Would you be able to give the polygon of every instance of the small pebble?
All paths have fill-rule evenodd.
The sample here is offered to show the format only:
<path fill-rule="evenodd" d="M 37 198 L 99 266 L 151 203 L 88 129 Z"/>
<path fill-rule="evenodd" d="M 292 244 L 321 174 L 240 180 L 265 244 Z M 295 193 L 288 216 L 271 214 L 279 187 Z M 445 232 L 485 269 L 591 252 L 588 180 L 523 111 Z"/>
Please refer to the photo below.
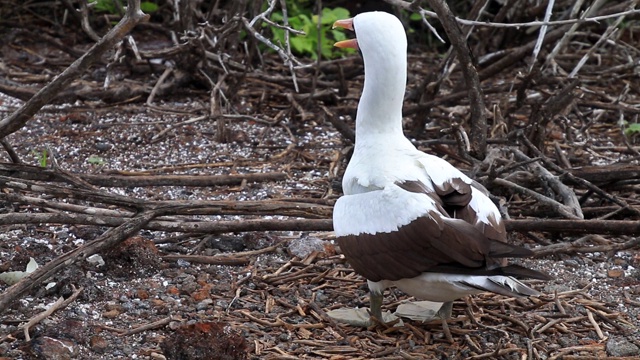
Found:
<path fill-rule="evenodd" d="M 610 338 L 606 344 L 606 350 L 608 355 L 618 357 L 627 357 L 636 356 L 640 355 L 640 348 L 636 345 L 629 341 L 623 338 Z"/>

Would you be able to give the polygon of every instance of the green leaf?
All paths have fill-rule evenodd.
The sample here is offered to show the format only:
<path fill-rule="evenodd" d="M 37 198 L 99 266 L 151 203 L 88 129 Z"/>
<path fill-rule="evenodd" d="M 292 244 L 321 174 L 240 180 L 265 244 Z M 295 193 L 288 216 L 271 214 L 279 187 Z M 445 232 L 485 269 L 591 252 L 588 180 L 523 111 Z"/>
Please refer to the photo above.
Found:
<path fill-rule="evenodd" d="M 409 18 L 410 20 L 415 21 L 420 21 L 422 20 L 422 16 L 418 13 L 412 13 Z"/>
<path fill-rule="evenodd" d="M 142 11 L 146 13 L 152 13 L 157 11 L 159 7 L 158 6 L 158 5 L 152 2 L 144 1 L 145 2 L 141 2 L 140 6 Z"/>
<path fill-rule="evenodd" d="M 314 44 L 313 42 L 309 41 L 305 38 L 301 37 L 290 38 L 290 44 L 291 42 L 292 49 L 299 53 L 306 53 L 313 54 L 315 53 Z"/>
<path fill-rule="evenodd" d="M 283 16 L 281 12 L 273 12 L 270 19 L 275 22 L 281 22 L 283 20 Z"/>
<path fill-rule="evenodd" d="M 318 16 L 314 14 L 314 2 L 307 0 L 286 0 L 288 15 L 288 26 L 295 29 L 305 32 L 307 36 L 291 34 L 290 39 L 291 50 L 297 55 L 308 56 L 314 59 L 318 59 L 318 41 L 320 41 L 320 51 L 322 56 L 329 59 L 337 57 L 345 53 L 354 52 L 350 49 L 343 50 L 332 47 L 334 42 L 346 39 L 348 36 L 340 31 L 334 31 L 329 26 L 339 19 L 349 18 L 349 10 L 340 7 L 332 8 L 323 8 L 322 13 L 321 27 L 318 30 Z M 262 26 L 271 30 L 272 37 L 272 41 L 277 44 L 284 46 L 284 30 L 264 23 Z M 282 24 L 284 19 L 281 11 L 273 12 L 270 18 L 274 22 Z M 262 10 L 267 10 L 264 6 Z"/>
<path fill-rule="evenodd" d="M 105 164 L 105 163 L 104 159 L 96 155 L 90 155 L 87 160 L 87 162 L 93 165 L 101 165 Z"/>
<path fill-rule="evenodd" d="M 39 166 L 45 168 L 46 168 L 48 160 L 48 152 L 45 148 L 39 155 L 38 158 Z"/>
<path fill-rule="evenodd" d="M 625 135 L 629 136 L 633 135 L 638 134 L 640 133 L 640 123 L 632 123 L 631 125 L 630 123 L 624 131 Z"/>
<path fill-rule="evenodd" d="M 97 0 L 93 2 L 97 5 L 95 5 L 94 8 L 96 12 L 105 12 L 111 14 L 115 14 L 117 13 L 117 9 L 114 3 L 114 0 Z"/>

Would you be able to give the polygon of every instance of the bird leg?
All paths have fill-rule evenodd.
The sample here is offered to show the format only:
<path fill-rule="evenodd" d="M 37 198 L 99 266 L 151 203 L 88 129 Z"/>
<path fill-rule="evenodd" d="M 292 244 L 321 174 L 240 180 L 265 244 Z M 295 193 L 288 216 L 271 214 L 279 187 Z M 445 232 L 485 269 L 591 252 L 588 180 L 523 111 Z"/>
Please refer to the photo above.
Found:
<path fill-rule="evenodd" d="M 445 336 L 450 343 L 454 343 L 454 341 L 448 326 L 447 320 L 451 318 L 452 312 L 453 302 L 451 301 L 449 302 L 445 302 L 438 311 L 437 315 L 442 321 L 442 325 Z"/>
<path fill-rule="evenodd" d="M 401 320 L 398 318 L 389 322 L 385 322 L 383 315 L 381 306 L 383 302 L 383 294 L 370 291 L 370 307 L 369 312 L 370 322 L 370 326 L 375 327 L 381 327 L 387 329 L 392 327 Z"/>
<path fill-rule="evenodd" d="M 374 292 L 370 291 L 370 308 L 342 309 L 335 309 L 327 312 L 328 316 L 336 321 L 353 326 L 372 328 L 378 328 L 387 329 L 393 326 L 399 322 L 401 322 L 400 318 L 382 310 L 383 296 L 382 292 Z"/>
<path fill-rule="evenodd" d="M 371 325 L 380 324 L 384 324 L 382 313 L 382 309 L 381 308 L 383 300 L 383 293 L 377 293 L 370 291 L 370 309 L 369 314 L 370 312 Z"/>

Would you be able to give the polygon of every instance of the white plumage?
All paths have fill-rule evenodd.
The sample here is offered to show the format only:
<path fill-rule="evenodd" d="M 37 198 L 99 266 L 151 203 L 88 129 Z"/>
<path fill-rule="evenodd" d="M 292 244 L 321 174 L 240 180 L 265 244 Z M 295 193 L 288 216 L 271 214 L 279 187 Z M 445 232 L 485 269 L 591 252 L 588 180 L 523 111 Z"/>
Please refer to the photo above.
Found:
<path fill-rule="evenodd" d="M 353 154 L 343 177 L 343 196 L 336 203 L 334 209 L 334 228 L 340 247 L 355 270 L 367 278 L 371 294 L 371 314 L 381 319 L 381 294 L 387 287 L 396 286 L 408 294 L 426 300 L 445 302 L 443 317 L 450 316 L 451 301 L 467 295 L 486 291 L 515 296 L 530 296 L 538 293 L 509 275 L 548 279 L 548 275 L 513 265 L 507 265 L 500 258 L 508 256 L 529 256 L 531 251 L 505 244 L 506 235 L 499 211 L 486 194 L 485 189 L 444 160 L 417 150 L 404 135 L 402 128 L 402 106 L 406 82 L 406 61 L 407 43 L 403 25 L 394 15 L 381 12 L 362 13 L 351 19 L 339 21 L 334 25 L 355 30 L 356 40 L 341 42 L 335 46 L 359 48 L 364 59 L 365 79 L 356 119 L 356 141 Z"/>

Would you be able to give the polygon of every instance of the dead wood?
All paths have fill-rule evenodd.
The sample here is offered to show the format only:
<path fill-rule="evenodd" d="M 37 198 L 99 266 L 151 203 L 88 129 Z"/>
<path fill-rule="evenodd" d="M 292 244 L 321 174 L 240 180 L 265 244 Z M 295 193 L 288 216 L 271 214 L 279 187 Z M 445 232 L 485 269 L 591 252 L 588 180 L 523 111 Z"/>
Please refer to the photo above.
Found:
<path fill-rule="evenodd" d="M 537 148 L 542 149 L 544 148 L 544 142 L 547 138 L 547 126 L 560 111 L 569 106 L 574 96 L 573 91 L 580 82 L 578 79 L 574 79 L 552 96 L 550 97 L 542 104 L 534 106 L 529 123 L 527 136 L 530 140 Z"/>
<path fill-rule="evenodd" d="M 171 215 L 251 215 L 255 216 L 276 215 L 309 218 L 326 218 L 331 216 L 332 208 L 331 204 L 319 204 L 310 199 L 298 199 L 294 201 L 290 199 L 286 201 L 273 200 L 251 201 L 178 200 L 135 202 L 128 207 L 164 208 L 172 208 Z M 83 205 L 79 205 L 10 193 L 0 193 L 0 200 L 4 200 L 12 204 L 22 204 L 36 206 L 48 211 L 62 211 L 85 214 L 93 216 L 120 217 L 130 217 L 136 213 L 125 210 L 119 210 Z"/>
<path fill-rule="evenodd" d="M 601 187 L 605 187 L 624 180 L 634 180 L 640 178 L 640 166 L 627 164 L 611 164 L 613 165 L 593 166 L 584 166 L 567 170 L 575 177 L 583 179 Z"/>
<path fill-rule="evenodd" d="M 562 175 L 559 177 L 565 178 L 570 182 L 585 187 L 597 195 L 622 207 L 631 211 L 640 216 L 640 210 L 637 209 L 631 206 L 625 201 L 616 196 L 610 194 L 599 188 L 599 187 L 588 181 L 579 177 L 575 176 L 571 173 L 565 171 L 543 154 L 522 132 L 518 132 L 518 137 L 532 153 L 535 156 L 539 157 L 544 164 L 550 169 Z"/>
<path fill-rule="evenodd" d="M 636 237 L 624 242 L 614 242 L 609 244 L 585 246 L 585 245 L 579 243 L 580 239 L 575 242 L 565 242 L 538 247 L 533 250 L 536 258 L 550 255 L 565 254 L 590 253 L 600 252 L 605 253 L 614 253 L 620 251 L 631 249 L 636 249 L 640 244 L 640 237 Z"/>
<path fill-rule="evenodd" d="M 569 216 L 565 217 L 572 218 L 583 219 L 584 217 L 579 201 L 574 191 L 560 181 L 558 177 L 553 175 L 536 161 L 531 162 L 529 161 L 533 160 L 517 149 L 513 148 L 511 150 L 517 160 L 520 161 L 529 162 L 527 166 L 533 169 L 533 175 L 541 181 L 544 181 L 560 198 L 563 204 L 562 210 Z"/>
<path fill-rule="evenodd" d="M 244 182 L 277 181 L 286 179 L 287 173 L 264 173 L 242 174 L 218 175 L 149 175 L 145 173 L 128 172 L 127 175 L 111 174 L 107 175 L 72 173 L 67 174 L 93 185 L 104 187 L 137 187 L 160 186 L 183 186 L 202 187 L 232 185 L 239 185 Z M 8 176 L 30 180 L 58 182 L 68 182 L 68 178 L 58 170 L 22 164 L 0 163 L 0 176 Z"/>
<path fill-rule="evenodd" d="M 544 209 L 553 211 L 553 214 L 557 214 L 570 219 L 580 219 L 575 213 L 575 208 L 569 207 L 555 200 L 541 194 L 526 187 L 514 183 L 508 180 L 500 178 L 492 179 L 492 183 L 501 186 L 506 187 L 518 193 L 531 197 L 541 204 Z"/>
<path fill-rule="evenodd" d="M 522 60 L 532 52 L 536 44 L 535 40 L 524 45 L 505 51 L 503 55 L 499 60 L 495 60 L 490 65 L 479 71 L 478 77 L 479 76 L 480 81 L 488 79 L 510 67 Z M 570 26 L 565 25 L 547 33 L 544 39 L 544 43 L 552 43 L 562 37 L 566 32 Z"/>
<path fill-rule="evenodd" d="M 640 234 L 640 221 L 634 220 L 568 220 L 546 219 L 532 219 L 530 220 L 509 220 L 505 221 L 505 226 L 508 231 L 530 232 L 546 232 L 559 233 L 590 234 L 635 235 Z"/>
<path fill-rule="evenodd" d="M 332 231 L 332 221 L 328 219 L 252 219 L 250 220 L 224 221 L 199 221 L 177 220 L 161 220 L 151 221 L 143 226 L 144 229 L 158 231 L 191 233 L 196 234 L 216 234 L 234 232 L 273 231 Z M 130 219 L 123 217 L 97 216 L 82 214 L 50 213 L 11 213 L 9 214 L 0 214 L 0 225 L 35 224 L 60 224 L 106 226 L 115 227 L 125 225 Z M 162 210 L 169 212 L 175 208 L 169 207 Z"/>
<path fill-rule="evenodd" d="M 191 255 L 179 255 L 166 255 L 162 256 L 162 260 L 170 261 L 183 260 L 196 263 L 200 263 L 214 265 L 240 266 L 249 265 L 249 259 L 247 258 L 236 257 L 220 256 L 213 256 Z"/>
<path fill-rule="evenodd" d="M 88 228 L 47 224 L 89 224 L 92 230 L 118 226 L 146 209 L 165 210 L 142 228 L 164 230 L 148 235 L 167 249 L 166 270 L 145 272 L 132 282 L 120 282 L 116 288 L 96 281 L 94 290 L 108 289 L 107 301 L 129 298 L 134 310 L 113 319 L 91 320 L 91 324 L 123 335 L 114 337 L 106 331 L 96 335 L 114 342 L 112 350 L 134 338 L 131 334 L 192 318 L 191 314 L 214 316 L 243 332 L 252 345 L 249 357 L 295 359 L 310 357 L 427 359 L 432 358 L 606 358 L 607 340 L 629 333 L 628 320 L 637 324 L 637 290 L 633 287 L 637 242 L 620 235 L 637 236 L 638 199 L 637 190 L 638 137 L 625 134 L 621 122 L 637 123 L 637 50 L 632 46 L 638 32 L 632 27 L 620 27 L 620 36 L 597 48 L 580 73 L 581 85 L 571 91 L 573 98 L 564 109 L 549 109 L 543 139 L 529 160 L 500 155 L 477 169 L 456 156 L 454 134 L 442 131 L 469 117 L 467 91 L 459 91 L 463 78 L 459 66 L 446 67 L 439 90 L 432 93 L 430 75 L 439 72 L 440 56 L 413 37 L 409 89 L 418 85 L 423 94 L 438 94 L 432 99 L 406 98 L 405 121 L 423 120 L 414 140 L 423 150 L 438 153 L 479 179 L 501 177 L 556 202 L 567 214 L 576 214 L 575 195 L 569 204 L 563 194 L 578 193 L 584 215 L 592 220 L 531 219 L 561 215 L 510 189 L 494 188 L 491 192 L 504 197 L 514 220 L 507 221 L 507 229 L 543 238 L 548 247 L 537 247 L 538 256 L 600 252 L 578 269 L 598 291 L 571 290 L 529 299 L 514 299 L 481 294 L 466 302 L 456 301 L 451 321 L 454 345 L 445 344 L 439 325 L 408 321 L 403 328 L 377 332 L 344 327 L 327 319 L 325 312 L 338 307 L 366 306 L 367 294 L 363 279 L 355 274 L 327 241 L 326 250 L 301 260 L 281 255 L 285 242 L 223 257 L 183 256 L 177 251 L 198 254 L 207 240 L 192 248 L 194 237 L 226 231 L 263 231 L 267 229 L 319 231 L 312 235 L 331 241 L 331 206 L 340 193 L 337 183 L 344 169 L 345 139 L 351 138 L 361 73 L 361 60 L 355 56 L 291 69 L 278 55 L 259 52 L 251 32 L 242 42 L 237 34 L 247 30 L 240 19 L 251 21 L 261 9 L 261 2 L 202 2 L 202 24 L 185 22 L 176 44 L 168 37 L 156 43 L 161 48 L 133 50 L 125 43 L 114 74 L 125 78 L 99 90 L 90 74 L 63 91 L 105 100 L 160 101 L 164 91 L 183 83 L 166 103 L 114 107 L 100 103 L 71 104 L 73 113 L 88 112 L 89 119 L 68 119 L 66 107 L 47 107 L 44 115 L 7 139 L 16 147 L 11 161 L 35 161 L 31 151 L 47 146 L 65 151 L 67 143 L 93 136 L 111 137 L 115 128 L 159 134 L 143 145 L 157 144 L 174 151 L 201 134 L 214 138 L 215 126 L 197 119 L 209 119 L 209 94 L 220 83 L 216 105 L 228 128 L 244 130 L 251 138 L 239 146 L 232 142 L 207 149 L 207 164 L 188 156 L 179 159 L 187 165 L 173 165 L 159 154 L 147 153 L 149 159 L 169 166 L 126 174 L 140 164 L 122 162 L 120 172 L 100 172 L 95 179 L 53 165 L 44 178 L 10 166 L 0 172 L 0 199 L 9 255 L 0 265 L 19 270 L 26 255 L 47 256 L 40 244 L 12 239 L 13 233 L 51 241 L 54 252 L 78 246 L 66 232 Z M 535 44 L 519 46 L 536 35 L 537 27 L 501 28 L 494 32 L 481 32 L 485 25 L 476 24 L 470 41 L 480 57 L 489 50 L 497 51 L 480 64 L 496 71 L 483 86 L 491 140 L 495 147 L 528 145 L 506 135 L 541 117 L 531 108 L 560 93 L 568 73 L 598 40 L 607 23 L 581 22 L 580 32 L 559 33 L 569 40 L 555 57 L 557 71 L 535 64 L 536 75 L 523 77 Z M 218 173 L 272 171 L 286 173 L 288 178 L 269 179 L 245 187 L 242 181 L 211 190 L 212 196 L 233 199 L 271 199 L 259 201 L 159 201 L 121 196 L 125 191 L 171 199 L 174 186 L 212 186 L 215 177 L 192 180 L 172 175 L 199 169 Z M 39 51 L 40 43 L 6 41 L 23 58 L 35 57 L 39 64 L 8 56 L 1 71 L 16 89 L 45 83 L 52 66 L 66 66 L 69 58 Z M 547 1 L 528 10 L 520 0 L 480 8 L 478 21 L 524 21 L 543 16 Z M 148 125 L 118 119 L 112 128 L 101 114 L 121 111 L 126 115 L 151 111 L 150 116 L 171 114 L 177 117 Z M 32 316 L 24 305 L 7 309 L 2 326 L 14 326 Z M 568 275 L 562 258 L 536 261 L 536 265 Z M 555 283 L 531 285 L 546 293 L 554 287 L 580 288 L 573 280 L 562 278 Z M 38 332 L 57 327 L 68 312 L 38 325 Z M 100 314 L 94 295 L 87 291 L 80 304 Z M 241 238 L 271 242 L 281 234 L 257 233 Z M 384 305 L 391 310 L 407 298 L 394 291 Z M 50 46 L 72 56 L 84 47 L 81 41 L 66 49 L 50 42 Z M 36 306 L 54 300 L 35 291 L 27 302 Z M 188 297 L 203 284 L 210 305 Z M 600 264 L 624 269 L 621 278 L 610 278 Z M 269 27 L 257 21 L 248 25 L 269 39 Z M 113 141 L 114 147 L 103 155 L 136 151 Z M 65 2 L 80 29 L 80 15 L 70 0 Z M 553 44 L 553 32 L 547 33 L 540 59 Z M 80 157 L 94 151 L 92 143 L 78 145 Z M 240 267 L 216 267 L 202 264 L 224 262 L 226 258 Z M 1 346 L 10 350 L 22 345 L 9 337 Z M 155 34 L 133 34 L 141 46 Z M 87 167 L 70 157 L 64 162 L 74 169 Z M 591 183 L 595 188 L 569 180 L 567 173 Z M 159 339 L 176 329 L 171 326 L 158 330 Z M 566 12 L 554 12 L 553 18 L 575 19 Z M 115 187 L 157 186 L 153 189 L 109 189 Z M 167 32 L 178 31 L 167 24 L 153 24 Z M 148 313 L 148 303 L 153 311 L 149 320 L 134 316 Z M 626 248 L 610 262 L 599 260 Z M 87 269 L 95 265 L 77 264 L 68 270 Z M 420 3 L 403 1 L 411 10 L 419 9 Z M 617 163 L 630 165 L 590 167 L 584 165 Z M 625 299 L 613 297 L 607 292 L 625 292 Z M 333 122 L 343 136 L 335 136 L 329 123 Z M 147 301 L 136 294 L 143 283 Z M 607 6 L 625 10 L 631 2 Z M 281 237 L 296 240 L 300 235 L 294 232 Z M 276 0 L 267 4 L 276 7 L 289 2 Z M 158 277 L 172 285 L 153 285 Z M 185 274 L 193 274 L 198 278 L 182 282 Z M 192 265 L 175 264 L 176 259 L 188 260 Z M 93 21 L 94 30 L 101 34 L 99 21 Z M 146 348 L 137 353 L 160 355 Z M 475 12 L 487 1 L 474 2 Z M 206 200 L 207 188 L 196 190 Z M 526 177 L 511 177 L 509 169 Z M 245 150 L 259 156 L 244 158 Z M 277 132 L 286 131 L 284 144 Z M 104 71 L 104 60 L 94 71 Z M 66 34 L 51 32 L 65 41 Z M 602 232 L 610 237 L 589 236 Z"/>

